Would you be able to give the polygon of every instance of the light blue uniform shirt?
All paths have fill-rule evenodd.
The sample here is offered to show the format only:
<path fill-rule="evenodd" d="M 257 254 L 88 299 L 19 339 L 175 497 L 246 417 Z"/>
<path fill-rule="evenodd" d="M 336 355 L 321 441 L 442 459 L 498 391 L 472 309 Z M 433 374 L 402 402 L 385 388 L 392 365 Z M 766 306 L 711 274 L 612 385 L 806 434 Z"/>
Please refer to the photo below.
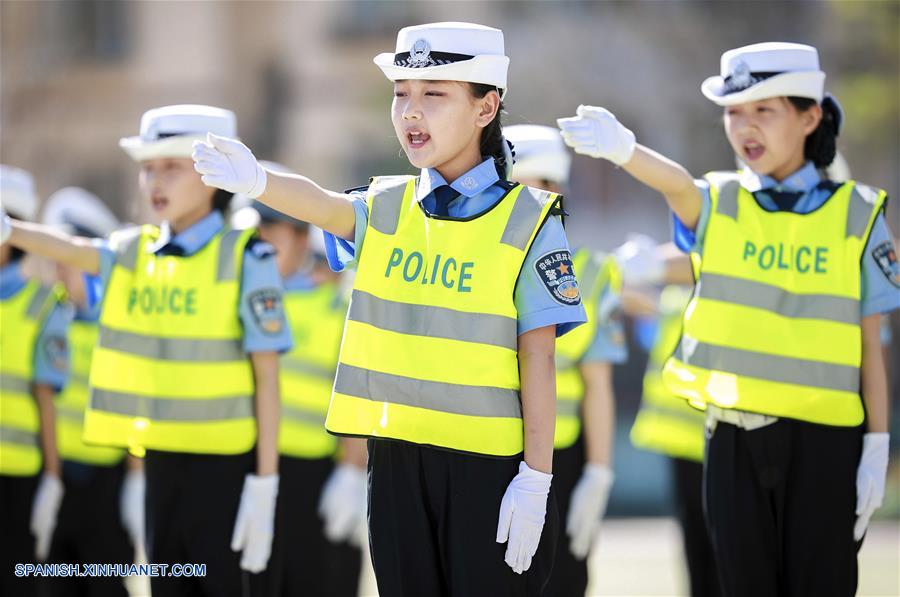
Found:
<path fill-rule="evenodd" d="M 626 362 L 628 358 L 628 349 L 625 338 L 623 321 L 618 311 L 611 316 L 607 316 L 606 322 L 602 320 L 600 315 L 601 307 L 611 291 L 607 288 L 602 292 L 600 301 L 598 301 L 598 312 L 594 315 L 599 321 L 595 335 L 586 353 L 582 358 L 580 362 L 604 362 L 614 364 L 621 364 Z"/>
<path fill-rule="evenodd" d="M 72 316 L 72 311 L 68 305 L 57 303 L 48 314 L 38 334 L 34 350 L 34 382 L 52 386 L 58 391 L 64 387 L 68 379 L 70 361 L 67 338 L 69 322 Z M 13 261 L 0 269 L 0 299 L 9 299 L 24 289 L 28 281 L 23 275 L 20 261 Z"/>
<path fill-rule="evenodd" d="M 893 249 L 893 241 L 883 213 L 877 216 L 864 251 L 861 272 L 861 313 L 863 317 L 878 313 L 886 313 L 900 308 L 900 287 L 897 276 L 896 250 L 892 252 L 895 260 L 891 266 L 884 255 L 887 249 Z M 741 185 L 750 192 L 770 190 L 781 191 L 798 191 L 804 193 L 797 201 L 792 211 L 801 214 L 809 213 L 821 207 L 831 196 L 831 190 L 816 187 L 822 178 L 812 162 L 808 162 L 781 183 L 770 177 L 758 175 L 748 168 L 741 172 Z M 676 245 L 684 252 L 696 251 L 702 254 L 704 239 L 711 209 L 708 181 L 700 179 L 695 181 L 703 197 L 701 212 L 696 229 L 690 231 L 673 213 L 673 235 Z M 763 194 L 757 194 L 757 200 L 762 208 L 768 211 L 777 211 L 778 207 L 771 198 Z"/>
<path fill-rule="evenodd" d="M 526 256 L 513 300 L 518 313 L 518 334 L 555 324 L 557 336 L 561 336 L 587 320 L 582 304 L 566 305 L 556 300 L 537 274 L 535 264 L 549 253 L 570 250 L 560 217 L 551 216 L 538 233 Z M 457 218 L 464 218 L 483 212 L 495 204 L 507 193 L 498 176 L 493 159 L 488 158 L 449 185 L 461 195 L 449 203 L 449 216 Z M 354 242 L 350 243 L 325 232 L 326 255 L 333 270 L 338 271 L 355 264 L 357 251 L 362 249 L 368 220 L 368 214 L 364 194 L 358 194 L 353 204 L 356 216 Z M 415 197 L 430 214 L 435 210 L 434 188 L 448 184 L 435 169 L 422 169 Z"/>
<path fill-rule="evenodd" d="M 282 298 L 282 283 L 278 272 L 273 248 L 267 243 L 256 241 L 250 243 L 245 251 L 241 276 L 239 315 L 244 331 L 243 345 L 246 352 L 285 352 L 292 347 L 291 333 L 285 318 Z M 147 247 L 148 251 L 159 252 L 170 245 L 182 249 L 184 257 L 192 255 L 207 245 L 224 226 L 224 219 L 219 210 L 215 210 L 185 230 L 173 236 L 167 223 L 163 223 L 158 241 Z M 279 298 L 271 304 L 274 311 L 265 315 L 267 321 L 280 318 L 281 324 L 276 332 L 266 331 L 252 306 L 255 297 L 263 296 L 259 293 L 270 295 L 274 292 Z M 105 289 L 109 281 L 116 258 L 115 253 L 104 240 L 96 243 L 100 253 L 100 288 Z"/>

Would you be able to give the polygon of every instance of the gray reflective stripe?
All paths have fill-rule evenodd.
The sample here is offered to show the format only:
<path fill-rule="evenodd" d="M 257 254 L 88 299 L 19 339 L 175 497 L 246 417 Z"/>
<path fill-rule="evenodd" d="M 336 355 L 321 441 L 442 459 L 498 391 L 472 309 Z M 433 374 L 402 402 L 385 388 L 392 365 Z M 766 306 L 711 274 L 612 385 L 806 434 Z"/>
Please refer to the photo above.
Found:
<path fill-rule="evenodd" d="M 40 316 L 43 308 L 48 298 L 51 293 L 51 289 L 45 286 L 40 286 L 32 297 L 26 312 L 26 316 L 31 319 L 35 319 Z"/>
<path fill-rule="evenodd" d="M 223 234 L 220 242 L 217 267 L 217 281 L 230 281 L 236 279 L 237 275 L 235 264 L 235 248 L 240 239 L 243 232 L 242 230 L 229 230 Z"/>
<path fill-rule="evenodd" d="M 371 199 L 370 225 L 379 232 L 389 235 L 395 234 L 398 226 L 403 200 L 409 181 L 407 180 L 402 184 L 397 184 L 380 192 L 376 192 Z"/>
<path fill-rule="evenodd" d="M 382 299 L 360 290 L 353 290 L 348 319 L 369 324 L 381 329 L 405 334 L 449 339 L 496 346 L 517 351 L 517 319 L 499 315 L 466 312 L 442 307 L 402 303 Z"/>
<path fill-rule="evenodd" d="M 116 261 L 119 266 L 132 271 L 135 269 L 142 232 L 139 227 L 134 230 L 121 233 L 127 236 L 120 243 L 116 252 Z"/>
<path fill-rule="evenodd" d="M 57 418 L 62 418 L 75 421 L 82 421 L 84 416 L 84 411 L 81 409 L 76 407 L 63 404 L 56 404 L 56 412 Z"/>
<path fill-rule="evenodd" d="M 863 185 L 854 185 L 849 202 L 845 235 L 847 237 L 853 236 L 862 239 L 866 232 L 872 213 L 873 208 L 878 199 L 878 192 L 870 187 Z"/>
<path fill-rule="evenodd" d="M 148 418 L 155 421 L 207 421 L 230 420 L 250 418 L 254 417 L 253 401 L 251 396 L 232 396 L 202 399 L 195 398 L 173 397 L 163 399 L 94 388 L 90 398 L 90 408 L 94 410 L 136 417 Z"/>
<path fill-rule="evenodd" d="M 335 392 L 375 401 L 410 406 L 434 411 L 480 417 L 497 417 L 522 418 L 518 391 L 493 387 L 454 384 L 422 380 L 363 369 L 341 363 L 339 366 L 335 384 Z"/>
<path fill-rule="evenodd" d="M 246 357 L 240 340 L 178 338 L 158 337 L 117 330 L 101 325 L 99 341 L 99 347 L 144 357 L 162 360 L 199 362 L 226 362 L 244 360 Z"/>
<path fill-rule="evenodd" d="M 0 389 L 7 392 L 12 392 L 30 394 L 31 390 L 31 380 L 21 377 L 9 374 L 0 374 Z"/>
<path fill-rule="evenodd" d="M 685 347 L 695 342 L 683 337 L 674 356 L 693 366 L 776 382 L 855 393 L 859 391 L 859 371 L 856 367 L 790 357 L 778 356 L 728 347 L 697 343 L 691 352 Z"/>
<path fill-rule="evenodd" d="M 511 212 L 505 229 L 499 242 L 515 247 L 520 250 L 525 250 L 533 232 L 539 221 L 543 207 L 549 199 L 550 194 L 542 192 L 537 196 L 531 193 L 529 187 L 523 187 L 517 198 Z"/>
<path fill-rule="evenodd" d="M 701 299 L 710 299 L 762 309 L 790 318 L 810 318 L 858 325 L 861 317 L 859 301 L 855 299 L 821 294 L 795 294 L 781 288 L 760 282 L 724 275 L 705 272 L 701 274 L 698 286 L 698 293 Z"/>
<path fill-rule="evenodd" d="M 579 417 L 581 410 L 581 401 L 577 400 L 557 399 L 556 404 L 556 415 L 562 417 Z"/>
<path fill-rule="evenodd" d="M 741 186 L 737 179 L 729 179 L 722 184 L 718 191 L 718 198 L 716 210 L 718 214 L 729 217 L 736 220 L 738 215 L 738 197 Z"/>
<path fill-rule="evenodd" d="M 37 433 L 0 425 L 0 443 L 4 443 L 20 445 L 30 447 L 36 447 L 39 445 Z"/>
<path fill-rule="evenodd" d="M 330 380 L 334 380 L 335 368 L 330 368 L 306 361 L 301 360 L 290 356 L 286 356 L 281 359 L 280 364 L 281 368 L 285 371 L 297 374 L 320 378 Z"/>
<path fill-rule="evenodd" d="M 300 423 L 324 427 L 326 417 L 325 413 L 316 412 L 293 406 L 282 404 L 281 409 L 282 418 Z"/>

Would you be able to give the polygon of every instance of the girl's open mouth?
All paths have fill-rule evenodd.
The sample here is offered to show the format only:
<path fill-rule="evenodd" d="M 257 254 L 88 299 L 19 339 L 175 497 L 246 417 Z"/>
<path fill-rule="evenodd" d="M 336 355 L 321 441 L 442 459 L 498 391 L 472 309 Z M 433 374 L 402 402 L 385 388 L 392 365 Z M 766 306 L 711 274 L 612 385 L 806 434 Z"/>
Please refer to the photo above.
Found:
<path fill-rule="evenodd" d="M 411 131 L 407 133 L 408 144 L 410 148 L 417 149 L 422 147 L 430 140 L 430 136 L 426 133 L 421 132 L 417 131 Z"/>
<path fill-rule="evenodd" d="M 755 141 L 746 143 L 743 145 L 744 153 L 748 160 L 753 161 L 758 160 L 765 152 L 765 147 Z"/>

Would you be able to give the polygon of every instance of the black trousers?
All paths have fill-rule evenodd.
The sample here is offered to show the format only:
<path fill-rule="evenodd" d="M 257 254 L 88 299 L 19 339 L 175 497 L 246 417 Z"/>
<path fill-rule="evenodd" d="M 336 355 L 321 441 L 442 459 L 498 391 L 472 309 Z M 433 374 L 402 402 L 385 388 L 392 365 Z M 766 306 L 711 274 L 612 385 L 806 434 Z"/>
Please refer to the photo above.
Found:
<path fill-rule="evenodd" d="M 37 594 L 37 583 L 34 577 L 16 577 L 14 573 L 16 563 L 36 563 L 35 539 L 30 530 L 30 519 L 34 496 L 40 476 L 21 477 L 0 475 L 0 567 L 0 595 L 11 595 L 29 597 Z"/>
<path fill-rule="evenodd" d="M 124 463 L 112 466 L 94 466 L 72 462 L 63 462 L 63 477 L 65 493 L 58 515 L 57 524 L 51 544 L 49 559 L 50 563 L 113 563 L 130 564 L 134 562 L 134 550 L 129 537 L 121 521 L 120 506 L 121 491 L 124 478 Z M 70 577 L 47 578 L 47 594 L 62 597 L 126 597 L 127 593 L 123 579 L 112 577 Z"/>
<path fill-rule="evenodd" d="M 537 596 L 542 594 L 552 569 L 559 526 L 554 488 L 550 492 L 545 523 L 539 546 L 529 570 L 518 576 L 504 562 L 506 544 L 495 543 L 500 504 L 508 484 L 517 475 L 520 458 L 502 459 L 459 453 L 397 441 L 369 439 L 369 521 L 371 553 L 380 597 L 437 597 L 448 596 L 471 597 Z"/>
<path fill-rule="evenodd" d="M 703 511 L 702 487 L 703 483 L 703 463 L 675 458 L 671 458 L 672 467 L 676 514 L 682 531 L 683 547 L 685 553 L 690 583 L 690 593 L 692 597 L 718 597 L 721 593 L 712 546 Z"/>
<path fill-rule="evenodd" d="M 245 476 L 255 470 L 255 452 L 238 455 L 195 454 L 148 451 L 145 458 L 147 545 L 149 562 L 160 564 L 185 563 L 206 564 L 206 577 L 151 577 L 152 597 L 188 596 L 221 597 L 238 596 L 249 593 L 249 576 L 239 568 L 240 554 L 232 551 L 230 545 Z"/>
<path fill-rule="evenodd" d="M 323 521 L 318 514 L 318 504 L 323 486 L 335 467 L 334 459 L 304 459 L 281 456 L 279 466 L 280 482 L 276 510 L 276 522 L 272 555 L 266 571 L 260 575 L 254 575 L 252 594 L 265 596 L 354 597 L 358 594 L 362 559 L 361 550 L 346 543 L 335 544 L 325 538 Z"/>
<path fill-rule="evenodd" d="M 857 586 L 857 544 L 853 538 L 856 496 L 855 480 L 862 447 L 862 429 L 819 425 L 788 419 L 783 419 L 766 427 L 750 431 L 719 422 L 708 441 L 705 480 L 706 512 L 724 593 L 730 597 L 807 597 L 849 596 L 855 594 Z"/>
<path fill-rule="evenodd" d="M 545 594 L 554 597 L 584 597 L 588 582 L 588 559 L 580 560 L 576 559 L 570 550 L 570 541 L 565 529 L 573 490 L 582 474 L 586 459 L 583 439 L 580 435 L 575 444 L 571 447 L 554 451 L 553 464 L 553 486 L 557 496 L 560 524 L 560 536 L 557 544 L 555 562 Z"/>

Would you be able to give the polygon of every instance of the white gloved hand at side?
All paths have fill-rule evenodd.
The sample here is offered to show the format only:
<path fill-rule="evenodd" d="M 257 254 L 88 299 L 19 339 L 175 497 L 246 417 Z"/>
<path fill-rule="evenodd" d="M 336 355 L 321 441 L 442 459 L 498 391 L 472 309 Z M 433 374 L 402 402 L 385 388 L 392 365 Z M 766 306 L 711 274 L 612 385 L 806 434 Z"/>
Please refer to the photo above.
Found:
<path fill-rule="evenodd" d="M 612 472 L 607 466 L 588 463 L 584 468 L 583 472 L 573 491 L 566 523 L 566 532 L 570 539 L 570 550 L 576 559 L 582 560 L 586 558 L 591 548 L 602 518 L 605 512 L 610 490 L 614 480 L 614 476 Z"/>
<path fill-rule="evenodd" d="M 30 529 L 36 540 L 35 554 L 38 560 L 43 561 L 48 557 L 52 538 L 56 526 L 58 513 L 64 494 L 64 487 L 60 478 L 53 474 L 45 473 L 41 476 L 33 501 L 30 523 Z"/>
<path fill-rule="evenodd" d="M 238 140 L 207 133 L 207 141 L 194 141 L 192 157 L 195 163 L 195 170 L 202 175 L 201 180 L 208 186 L 220 188 L 233 193 L 240 193 L 255 199 L 264 192 L 267 182 L 267 174 L 248 147 Z"/>
<path fill-rule="evenodd" d="M 580 105 L 577 110 L 577 116 L 557 119 L 564 141 L 578 153 L 592 157 L 606 159 L 620 166 L 626 164 L 633 155 L 636 143 L 634 133 L 620 123 L 612 113 L 601 107 Z"/>
<path fill-rule="evenodd" d="M 126 474 L 120 496 L 120 514 L 122 523 L 129 535 L 133 544 L 137 548 L 143 546 L 144 539 L 145 511 L 145 477 L 142 470 L 129 470 Z"/>
<path fill-rule="evenodd" d="M 266 476 L 246 475 L 231 544 L 232 551 L 243 551 L 240 565 L 242 569 L 254 573 L 265 570 L 271 553 L 274 530 L 274 522 L 279 476 L 275 474 Z"/>
<path fill-rule="evenodd" d="M 367 474 L 365 470 L 350 464 L 339 464 L 328 478 L 323 488 L 318 505 L 318 513 L 325 523 L 324 534 L 329 541 L 336 543 L 344 541 L 361 548 L 367 540 Z"/>
<path fill-rule="evenodd" d="M 12 232 L 12 224 L 8 215 L 2 207 L 0 207 L 0 245 L 4 244 L 9 238 Z"/>
<path fill-rule="evenodd" d="M 882 504 L 885 492 L 886 477 L 888 464 L 889 444 L 889 433 L 866 433 L 863 437 L 863 446 L 861 458 L 858 467 L 856 485 L 857 489 L 856 522 L 854 528 L 854 538 L 857 542 L 862 539 L 865 533 L 872 515 Z"/>
<path fill-rule="evenodd" d="M 504 560 L 518 575 L 529 569 L 540 540 L 545 520 L 547 501 L 553 475 L 531 469 L 524 461 L 519 464 L 519 472 L 510 483 L 501 501 L 496 539 L 497 543 L 508 543 Z"/>
<path fill-rule="evenodd" d="M 629 235 L 628 240 L 614 251 L 614 256 L 622 271 L 622 278 L 625 283 L 631 285 L 655 285 L 661 283 L 665 276 L 665 264 L 659 254 L 657 241 L 648 236 L 640 234 Z"/>

